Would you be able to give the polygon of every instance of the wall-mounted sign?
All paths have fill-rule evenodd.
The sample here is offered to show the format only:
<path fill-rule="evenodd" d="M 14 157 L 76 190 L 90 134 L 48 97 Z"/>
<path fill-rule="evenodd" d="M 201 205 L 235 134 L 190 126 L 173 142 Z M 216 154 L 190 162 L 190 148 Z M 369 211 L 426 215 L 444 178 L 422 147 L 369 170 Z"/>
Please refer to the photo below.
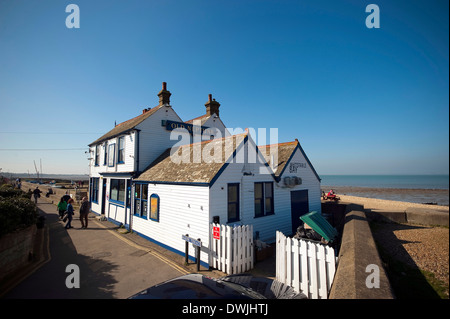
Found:
<path fill-rule="evenodd" d="M 178 129 L 182 129 L 186 130 L 191 134 L 195 133 L 196 134 L 205 134 L 214 135 L 215 133 L 216 128 L 210 128 L 208 127 L 195 125 L 182 122 L 177 122 L 169 120 L 162 120 L 162 126 L 165 126 L 166 130 L 172 131 L 173 130 Z"/>
<path fill-rule="evenodd" d="M 307 167 L 306 163 L 297 163 L 291 162 L 289 168 L 289 172 L 292 173 L 297 173 L 298 168 L 305 168 Z"/>

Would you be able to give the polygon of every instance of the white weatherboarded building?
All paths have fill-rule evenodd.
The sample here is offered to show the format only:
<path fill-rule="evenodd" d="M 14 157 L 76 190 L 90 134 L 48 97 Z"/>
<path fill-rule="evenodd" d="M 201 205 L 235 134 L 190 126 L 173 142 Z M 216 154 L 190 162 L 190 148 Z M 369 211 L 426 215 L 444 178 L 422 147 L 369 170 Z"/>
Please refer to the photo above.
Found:
<path fill-rule="evenodd" d="M 202 241 L 201 264 L 207 268 L 212 264 L 209 252 L 211 237 L 210 225 L 214 222 L 231 225 L 253 225 L 254 235 L 266 242 L 274 242 L 277 230 L 287 234 L 294 233 L 300 222 L 299 217 L 310 211 L 321 211 L 320 180 L 298 141 L 265 146 L 257 146 L 247 131 L 241 134 L 230 136 L 218 115 L 219 104 L 210 98 L 206 104 L 207 114 L 191 121 L 183 122 L 168 103 L 165 83 L 160 95 L 160 105 L 135 118 L 121 124 L 90 145 L 93 156 L 91 167 L 90 193 L 93 211 L 106 216 L 109 220 L 122 224 L 148 239 L 180 254 L 184 254 L 185 244 L 182 234 Z M 208 128 L 217 129 L 224 138 L 215 138 L 213 131 L 208 141 L 194 142 L 185 136 L 180 140 L 170 140 L 170 133 L 176 127 L 186 128 L 189 134 L 198 130 L 208 135 Z"/>

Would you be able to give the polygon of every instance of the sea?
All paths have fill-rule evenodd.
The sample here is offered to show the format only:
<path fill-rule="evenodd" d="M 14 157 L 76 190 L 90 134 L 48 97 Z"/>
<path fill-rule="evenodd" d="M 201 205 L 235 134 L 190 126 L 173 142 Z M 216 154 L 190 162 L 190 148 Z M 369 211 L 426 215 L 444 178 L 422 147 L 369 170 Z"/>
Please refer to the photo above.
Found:
<path fill-rule="evenodd" d="M 423 203 L 449 206 L 449 175 L 320 175 L 321 181 L 321 188 L 327 193 L 331 187 L 337 193 L 356 196 L 393 200 L 417 203 Z"/>

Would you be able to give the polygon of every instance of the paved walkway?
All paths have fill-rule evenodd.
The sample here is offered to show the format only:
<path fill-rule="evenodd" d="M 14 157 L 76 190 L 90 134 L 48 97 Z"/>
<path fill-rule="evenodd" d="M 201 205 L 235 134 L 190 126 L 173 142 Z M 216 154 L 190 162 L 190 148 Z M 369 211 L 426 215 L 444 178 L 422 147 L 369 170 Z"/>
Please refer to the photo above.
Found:
<path fill-rule="evenodd" d="M 46 215 L 46 225 L 39 236 L 42 240 L 40 263 L 27 270 L 33 273 L 21 273 L 8 284 L 13 288 L 2 297 L 7 299 L 28 298 L 126 298 L 139 291 L 166 280 L 195 271 L 196 267 L 192 264 L 184 266 L 184 257 L 164 249 L 134 234 L 121 234 L 118 230 L 116 225 L 106 221 L 99 221 L 92 213 L 89 219 L 89 228 L 81 229 L 78 211 L 72 223 L 73 228 L 67 230 L 57 214 L 55 205 L 41 200 L 37 207 Z M 66 270 L 67 265 L 75 265 L 79 267 L 80 281 L 80 288 L 73 288 L 69 289 L 66 285 L 66 280 L 72 278 L 75 273 L 71 270 Z M 210 276 L 219 277 L 226 274 L 218 272 L 201 269 L 199 273 L 204 273 Z"/>

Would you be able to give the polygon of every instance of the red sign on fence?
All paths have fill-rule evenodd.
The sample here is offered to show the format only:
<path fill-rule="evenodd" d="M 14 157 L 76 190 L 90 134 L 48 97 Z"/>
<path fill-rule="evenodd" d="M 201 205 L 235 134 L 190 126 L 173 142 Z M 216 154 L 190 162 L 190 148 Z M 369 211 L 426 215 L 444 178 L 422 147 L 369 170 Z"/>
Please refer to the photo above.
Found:
<path fill-rule="evenodd" d="M 219 240 L 220 238 L 220 227 L 215 227 L 214 225 L 213 230 L 213 238 Z"/>

